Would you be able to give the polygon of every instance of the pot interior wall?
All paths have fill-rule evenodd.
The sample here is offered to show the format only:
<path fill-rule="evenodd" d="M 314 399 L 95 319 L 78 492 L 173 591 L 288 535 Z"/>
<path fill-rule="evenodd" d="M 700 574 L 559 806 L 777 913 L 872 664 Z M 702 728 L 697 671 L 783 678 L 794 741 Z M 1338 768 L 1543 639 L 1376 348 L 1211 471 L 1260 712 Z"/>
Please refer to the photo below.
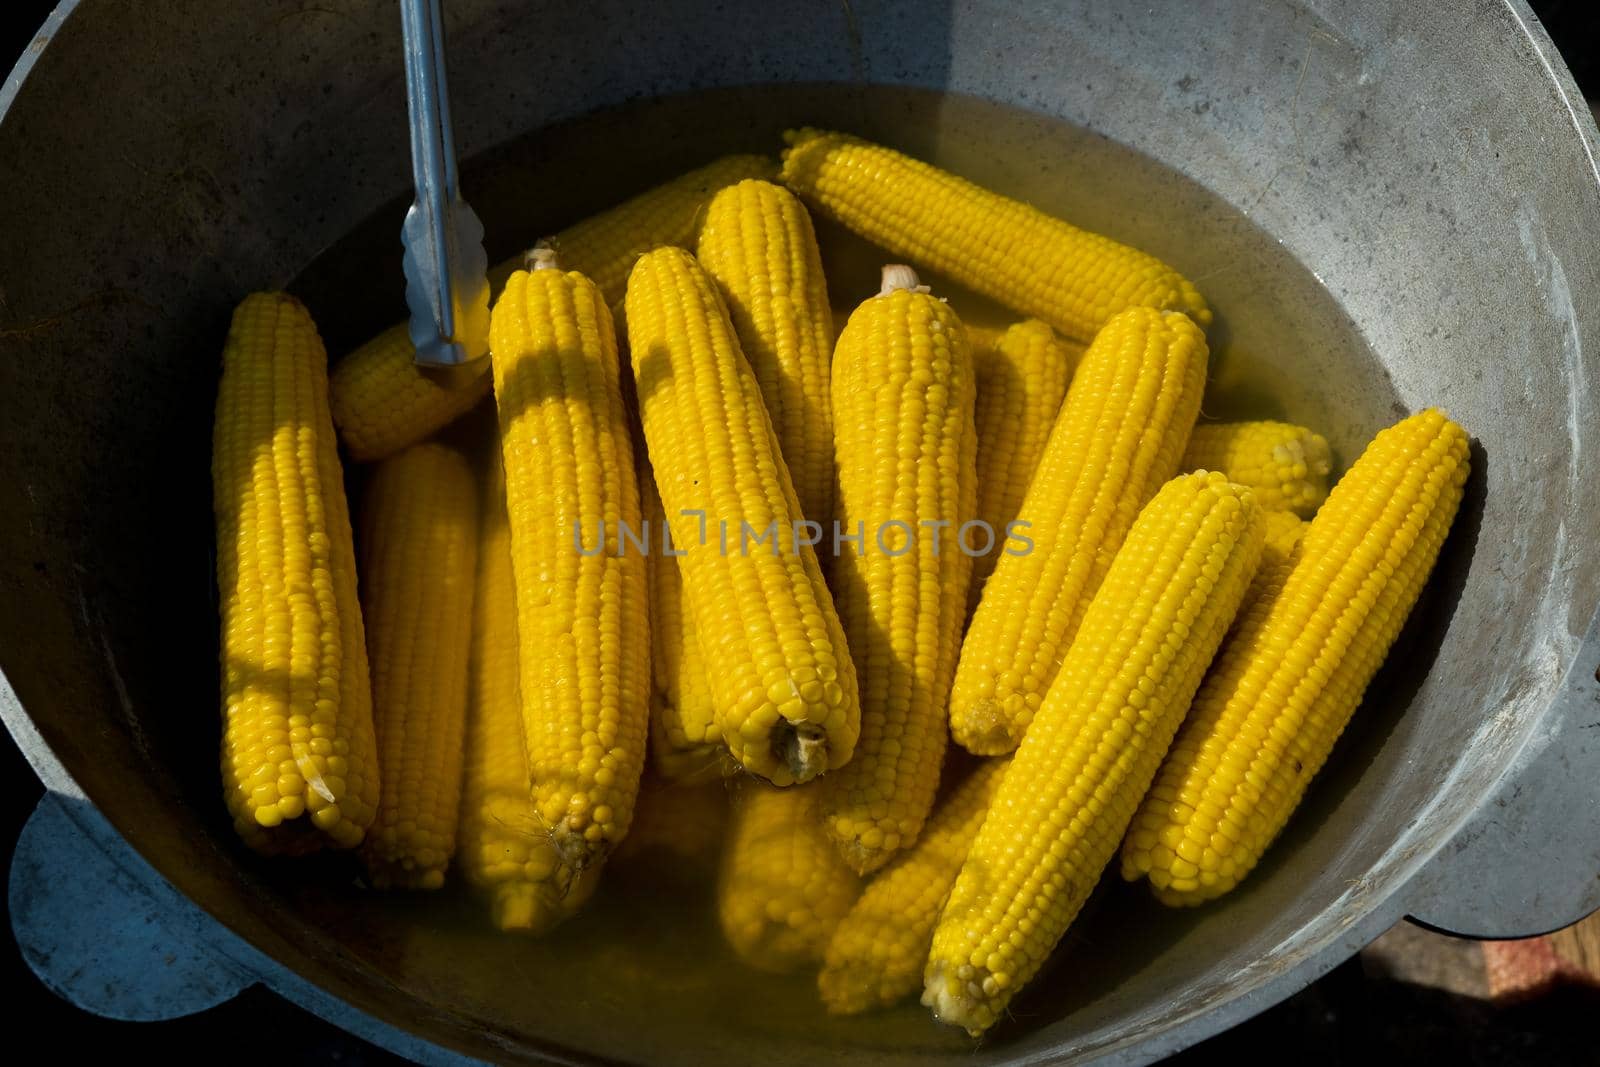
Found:
<path fill-rule="evenodd" d="M 1377 428 L 1427 403 L 1445 404 L 1478 438 L 1470 500 L 1413 626 L 1293 827 L 1246 888 L 1211 909 L 1172 913 L 1119 886 L 1104 886 L 1050 971 L 976 1057 L 1115 1047 L 1261 986 L 1327 946 L 1386 903 L 1496 775 L 1555 681 L 1600 587 L 1595 565 L 1551 532 L 1600 509 L 1595 481 L 1576 478 L 1592 416 L 1566 406 L 1587 365 L 1571 303 L 1600 294 L 1595 258 L 1560 225 L 1562 145 L 1534 162 L 1491 155 L 1529 117 L 1460 90 L 1453 73 L 1468 60 L 1506 70 L 1500 90 L 1536 102 L 1542 84 L 1497 33 L 1393 11 L 1314 18 L 1298 5 L 1181 5 L 1136 20 L 1116 6 L 799 4 L 760 14 L 689 2 L 647 16 L 623 3 L 516 10 L 452 3 L 454 85 L 468 197 L 488 222 L 491 258 L 723 150 L 770 150 L 786 124 L 835 124 L 903 147 L 1168 258 L 1198 282 L 1219 312 L 1209 415 L 1280 415 L 1323 427 L 1346 463 Z M 865 1020 L 827 1020 L 805 979 L 753 979 L 724 956 L 712 918 L 663 903 L 660 882 L 620 879 L 588 916 L 541 942 L 508 940 L 484 931 L 468 901 L 368 896 L 339 857 L 284 867 L 255 860 L 232 839 L 217 796 L 214 602 L 207 460 L 218 350 L 232 303 L 250 289 L 288 284 L 309 303 L 335 356 L 401 316 L 398 234 L 406 164 L 396 19 L 376 0 L 330 12 L 283 5 L 164 5 L 147 25 L 111 3 L 85 3 L 45 51 L 0 128 L 0 224 L 9 240 L 0 318 L 0 476 L 9 515 L 0 528 L 0 664 L 56 759 L 139 850 L 186 892 L 284 964 L 385 1019 L 446 1044 L 498 1058 L 558 1048 L 620 1059 L 804 1061 L 852 1053 L 878 1062 L 975 1053 L 913 1006 Z M 836 305 L 869 292 L 874 261 L 846 250 L 831 266 Z M 1550 297 L 1557 268 L 1568 299 L 1565 321 Z M 1536 621 L 1508 634 L 1508 615 Z"/>

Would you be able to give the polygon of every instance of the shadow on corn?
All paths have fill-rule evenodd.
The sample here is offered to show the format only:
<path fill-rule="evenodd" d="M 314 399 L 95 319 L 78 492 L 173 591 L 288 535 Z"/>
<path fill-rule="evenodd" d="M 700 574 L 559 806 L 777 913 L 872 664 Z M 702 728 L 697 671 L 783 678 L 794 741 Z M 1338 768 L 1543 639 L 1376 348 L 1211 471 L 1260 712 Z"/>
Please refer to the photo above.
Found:
<path fill-rule="evenodd" d="M 533 408 L 548 401 L 559 401 L 566 407 L 568 418 L 574 422 L 591 422 L 599 400 L 584 388 L 584 383 L 566 378 L 560 371 L 561 361 L 547 350 L 515 361 L 495 390 L 499 425 L 506 433 L 515 433 L 520 419 L 531 416 Z M 626 373 L 619 365 L 616 374 L 625 377 Z M 502 398 L 516 398 L 510 402 Z"/>
<path fill-rule="evenodd" d="M 1435 753 L 1442 762 L 1437 774 L 1420 765 L 1379 769 L 1369 778 L 1368 773 L 1383 752 L 1399 751 L 1387 744 L 1396 731 L 1425 730 L 1427 725 L 1406 715 L 1423 684 L 1430 678 L 1446 632 L 1456 614 L 1478 542 L 1486 497 L 1487 456 L 1480 442 L 1473 440 L 1470 446 L 1471 471 L 1459 511 L 1422 594 L 1380 670 L 1369 685 L 1361 703 L 1282 835 L 1241 888 L 1265 882 L 1305 847 L 1317 847 L 1311 839 L 1361 842 L 1358 824 L 1378 802 L 1361 796 L 1363 789 L 1381 791 L 1401 786 L 1382 775 L 1424 778 L 1431 789 L 1458 755 L 1452 746 L 1428 742 L 1415 750 Z M 1386 848 L 1386 840 L 1371 843 Z"/>

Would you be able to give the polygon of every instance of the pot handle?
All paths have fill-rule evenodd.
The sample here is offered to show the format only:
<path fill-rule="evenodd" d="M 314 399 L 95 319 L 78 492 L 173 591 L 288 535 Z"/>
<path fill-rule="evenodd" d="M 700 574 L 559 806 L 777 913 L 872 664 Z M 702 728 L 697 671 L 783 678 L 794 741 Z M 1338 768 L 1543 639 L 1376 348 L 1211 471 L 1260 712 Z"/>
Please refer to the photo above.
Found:
<path fill-rule="evenodd" d="M 1515 938 L 1538 935 L 1573 923 L 1600 907 L 1600 614 L 1598 610 L 1547 716 L 1548 727 L 1526 742 L 1513 767 L 1497 782 L 1472 819 L 1444 846 L 1420 875 L 1408 911 L 1413 920 L 1448 933 L 1481 938 Z"/>
<path fill-rule="evenodd" d="M 28 966 L 48 988 L 79 1008 L 100 1016 L 129 1021 L 167 1020 L 192 1014 L 228 1000 L 257 980 L 216 948 L 216 924 L 161 879 L 141 877 L 95 839 L 115 840 L 115 832 L 86 801 L 47 792 L 25 823 L 14 851 L 9 881 L 10 916 L 15 939 Z M 121 859 L 139 862 L 124 846 Z"/>
<path fill-rule="evenodd" d="M 178 891 L 128 845 L 92 804 L 68 782 L 62 790 L 47 792 L 24 825 L 15 849 L 8 882 L 13 934 L 30 969 L 57 995 L 91 1014 L 128 1021 L 169 1020 L 202 1011 L 259 984 L 342 1029 L 424 1067 L 487 1067 L 480 1060 L 470 1059 L 379 1020 L 328 993 L 254 949 Z"/>

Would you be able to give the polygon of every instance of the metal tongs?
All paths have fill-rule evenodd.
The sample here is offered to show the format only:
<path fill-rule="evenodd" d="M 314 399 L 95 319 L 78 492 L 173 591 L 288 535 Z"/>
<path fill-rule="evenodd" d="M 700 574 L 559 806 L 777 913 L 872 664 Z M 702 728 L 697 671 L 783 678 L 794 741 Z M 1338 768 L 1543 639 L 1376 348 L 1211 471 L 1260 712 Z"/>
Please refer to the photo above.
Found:
<path fill-rule="evenodd" d="M 417 365 L 449 368 L 488 355 L 489 322 L 487 264 L 481 221 L 460 196 L 447 90 L 441 0 L 400 0 L 402 19 L 415 198 L 407 214 L 402 233 L 407 302 Z"/>

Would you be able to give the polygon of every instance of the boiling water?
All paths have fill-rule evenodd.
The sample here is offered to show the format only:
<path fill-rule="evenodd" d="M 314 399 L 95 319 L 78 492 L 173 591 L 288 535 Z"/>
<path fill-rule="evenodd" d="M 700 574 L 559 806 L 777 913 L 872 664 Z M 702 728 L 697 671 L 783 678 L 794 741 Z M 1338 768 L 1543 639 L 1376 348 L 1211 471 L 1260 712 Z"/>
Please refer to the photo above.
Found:
<path fill-rule="evenodd" d="M 1195 281 L 1213 307 L 1211 382 L 1204 407 L 1207 417 L 1282 417 L 1323 428 L 1344 460 L 1395 413 L 1391 396 L 1355 410 L 1330 382 L 1385 380 L 1382 368 L 1317 280 L 1245 216 L 1185 177 L 1089 131 L 1023 110 L 960 96 L 904 89 L 784 84 L 645 101 L 533 133 L 464 164 L 464 193 L 485 222 L 491 262 L 644 188 L 729 151 L 776 151 L 784 128 L 808 124 L 844 129 L 896 147 L 1074 222 L 1155 254 Z M 712 906 L 713 871 L 641 866 L 609 871 L 599 895 L 581 915 L 543 940 L 507 937 L 490 930 L 480 905 L 458 887 L 433 896 L 373 895 L 354 889 L 348 858 L 334 857 L 316 867 L 258 864 L 264 890 L 287 895 L 325 930 L 331 966 L 374 969 L 415 995 L 433 1026 L 459 1032 L 464 1045 L 501 1059 L 521 1051 L 578 1049 L 610 1058 L 688 1063 L 817 1061 L 842 1044 L 889 1060 L 974 1052 L 964 1034 L 935 1024 L 914 1001 L 892 1011 L 851 1019 L 829 1019 L 816 997 L 812 976 L 762 976 L 738 964 L 722 945 Z M 1013 1003 L 1013 1016 L 987 1037 L 979 1053 L 1000 1053 L 1034 1027 L 1065 1016 L 1138 970 L 1156 947 L 1182 939 L 1190 914 L 1161 908 L 1113 877 L 1102 887 L 1039 980 Z M 291 286 L 312 309 L 335 357 L 405 316 L 398 238 L 404 205 L 395 202 L 320 257 Z M 818 219 L 833 305 L 847 309 L 876 291 L 884 253 Z M 1008 321 L 1001 309 L 934 276 L 924 276 L 968 320 L 991 324 Z M 488 419 L 453 431 L 459 441 L 482 441 Z"/>

